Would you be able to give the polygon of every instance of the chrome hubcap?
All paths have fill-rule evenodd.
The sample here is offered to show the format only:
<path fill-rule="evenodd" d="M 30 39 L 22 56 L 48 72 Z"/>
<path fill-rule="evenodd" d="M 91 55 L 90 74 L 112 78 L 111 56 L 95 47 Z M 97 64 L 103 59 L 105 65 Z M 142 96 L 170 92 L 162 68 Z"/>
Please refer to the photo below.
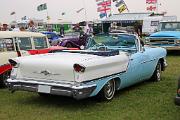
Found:
<path fill-rule="evenodd" d="M 104 90 L 105 96 L 107 99 L 111 99 L 114 95 L 115 89 L 115 84 L 113 80 L 110 81 L 104 86 Z"/>

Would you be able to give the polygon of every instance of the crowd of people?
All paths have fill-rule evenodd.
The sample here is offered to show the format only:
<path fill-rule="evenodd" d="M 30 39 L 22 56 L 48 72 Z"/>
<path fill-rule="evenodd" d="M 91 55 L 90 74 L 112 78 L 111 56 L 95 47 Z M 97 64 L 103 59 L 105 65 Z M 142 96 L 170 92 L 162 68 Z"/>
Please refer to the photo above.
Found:
<path fill-rule="evenodd" d="M 37 32 L 37 28 L 36 28 L 33 20 L 31 20 L 28 22 L 28 26 L 27 27 L 21 26 L 19 27 L 15 25 L 10 25 L 3 23 L 5 24 L 0 25 L 0 31 L 24 31 Z"/>

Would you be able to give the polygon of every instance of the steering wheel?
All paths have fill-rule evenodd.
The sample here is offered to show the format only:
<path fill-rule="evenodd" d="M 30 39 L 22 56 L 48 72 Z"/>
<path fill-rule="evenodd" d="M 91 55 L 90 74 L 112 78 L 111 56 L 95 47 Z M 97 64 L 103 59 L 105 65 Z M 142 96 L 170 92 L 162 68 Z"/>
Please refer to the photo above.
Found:
<path fill-rule="evenodd" d="M 103 51 L 107 51 L 107 49 L 108 49 L 106 45 L 102 43 L 98 43 L 96 44 L 91 48 L 95 48 L 97 50 Z"/>

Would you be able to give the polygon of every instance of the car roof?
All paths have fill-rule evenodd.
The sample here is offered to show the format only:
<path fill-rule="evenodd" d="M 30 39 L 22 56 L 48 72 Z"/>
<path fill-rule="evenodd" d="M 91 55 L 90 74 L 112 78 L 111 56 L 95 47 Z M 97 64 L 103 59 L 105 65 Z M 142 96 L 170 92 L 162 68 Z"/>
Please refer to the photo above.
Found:
<path fill-rule="evenodd" d="M 43 37 L 47 36 L 41 33 L 31 32 L 21 31 L 23 32 L 16 31 L 18 32 L 14 31 L 0 31 L 0 38 L 8 38 L 21 37 Z"/>

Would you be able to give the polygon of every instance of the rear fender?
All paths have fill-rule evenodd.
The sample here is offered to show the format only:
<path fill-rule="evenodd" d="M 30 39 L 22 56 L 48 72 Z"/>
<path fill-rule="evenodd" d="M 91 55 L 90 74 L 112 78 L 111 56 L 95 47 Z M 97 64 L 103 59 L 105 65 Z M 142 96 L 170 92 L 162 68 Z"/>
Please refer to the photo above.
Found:
<path fill-rule="evenodd" d="M 121 82 L 119 77 L 119 73 L 118 75 L 116 75 L 104 78 L 96 80 L 95 82 L 97 86 L 96 88 L 90 96 L 96 96 L 103 88 L 107 82 L 113 79 L 115 80 L 116 84 L 116 90 L 120 88 L 120 84 Z"/>

